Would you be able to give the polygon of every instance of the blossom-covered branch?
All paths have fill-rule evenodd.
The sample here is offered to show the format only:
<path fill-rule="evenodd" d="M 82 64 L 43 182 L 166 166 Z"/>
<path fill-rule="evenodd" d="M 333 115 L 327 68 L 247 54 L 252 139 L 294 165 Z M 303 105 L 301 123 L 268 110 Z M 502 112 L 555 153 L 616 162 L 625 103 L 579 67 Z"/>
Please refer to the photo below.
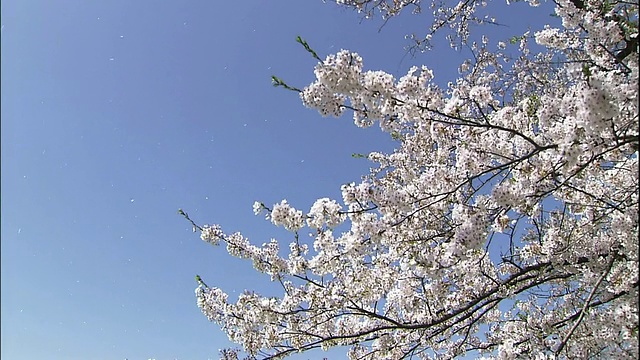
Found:
<path fill-rule="evenodd" d="M 325 116 L 341 116 L 349 110 L 357 127 L 377 125 L 399 142 L 393 154 L 373 152 L 365 156 L 377 165 L 361 182 L 342 185 L 342 200 L 319 198 L 306 213 L 284 200 L 270 207 L 256 201 L 254 212 L 292 233 L 287 249 L 276 239 L 257 247 L 239 233 L 225 233 L 219 225 L 199 226 L 183 213 L 205 241 L 215 245 L 223 242 L 231 255 L 251 260 L 258 271 L 269 274 L 282 288 L 281 297 L 265 297 L 247 290 L 233 303 L 223 291 L 198 280 L 197 303 L 207 317 L 218 324 L 242 350 L 226 350 L 223 357 L 276 358 L 311 349 L 348 346 L 351 359 L 452 358 L 465 355 L 502 359 L 525 358 L 638 358 L 638 146 L 638 3 L 603 0 L 557 0 L 555 11 L 563 26 L 548 26 L 514 37 L 513 44 L 469 41 L 469 26 L 482 2 L 432 3 L 435 19 L 429 34 L 447 25 L 454 29 L 459 42 L 468 43 L 472 58 L 459 65 L 460 77 L 441 88 L 428 66 L 414 67 L 399 79 L 381 70 L 366 70 L 359 54 L 344 50 L 321 59 L 305 40 L 297 40 L 316 60 L 315 81 L 300 90 L 273 76 L 274 85 L 298 92 L 303 104 Z M 420 1 L 338 1 L 371 15 L 380 12 L 388 20 L 408 7 L 417 12 L 427 7 Z M 310 237 L 303 236 L 303 229 L 310 229 Z M 535 53 L 528 42 L 537 43 Z"/>

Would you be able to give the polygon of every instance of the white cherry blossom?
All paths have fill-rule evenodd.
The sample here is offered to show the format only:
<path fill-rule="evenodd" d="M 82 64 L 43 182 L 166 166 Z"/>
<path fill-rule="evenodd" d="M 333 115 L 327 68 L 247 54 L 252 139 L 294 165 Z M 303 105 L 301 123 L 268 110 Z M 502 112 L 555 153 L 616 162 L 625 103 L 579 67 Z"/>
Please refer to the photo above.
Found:
<path fill-rule="evenodd" d="M 414 67 L 398 79 L 384 71 L 369 69 L 358 53 L 344 50 L 318 61 L 313 82 L 299 92 L 303 104 L 327 117 L 352 112 L 355 125 L 366 128 L 375 124 L 399 142 L 393 153 L 371 152 L 366 158 L 377 164 L 361 182 L 342 185 L 342 199 L 319 198 L 306 213 L 283 201 L 270 208 L 256 201 L 253 211 L 292 233 L 289 239 L 271 239 L 258 247 L 239 233 L 227 234 L 217 225 L 199 227 L 202 239 L 212 244 L 225 243 L 230 255 L 251 260 L 256 270 L 270 275 L 282 288 L 281 297 L 267 297 L 248 291 L 232 303 L 223 291 L 200 282 L 196 292 L 198 305 L 207 318 L 217 323 L 242 350 L 225 350 L 222 357 L 277 358 L 308 350 L 347 346 L 350 359 L 448 359 L 462 356 L 492 359 L 638 358 L 638 193 L 638 3 L 606 0 L 557 0 L 555 12 L 563 25 L 556 28 L 543 25 L 513 39 L 513 46 L 484 37 L 479 43 L 470 42 L 471 24 L 491 22 L 476 13 L 484 2 L 362 1 L 336 1 L 371 16 L 394 17 L 405 11 L 431 11 L 434 19 L 425 36 L 410 36 L 418 49 L 427 49 L 434 32 L 452 29 L 451 45 L 467 44 L 474 57 L 461 63 L 459 77 L 443 87 L 434 81 L 436 75 L 427 67 Z M 534 8 L 539 1 L 527 1 Z"/>

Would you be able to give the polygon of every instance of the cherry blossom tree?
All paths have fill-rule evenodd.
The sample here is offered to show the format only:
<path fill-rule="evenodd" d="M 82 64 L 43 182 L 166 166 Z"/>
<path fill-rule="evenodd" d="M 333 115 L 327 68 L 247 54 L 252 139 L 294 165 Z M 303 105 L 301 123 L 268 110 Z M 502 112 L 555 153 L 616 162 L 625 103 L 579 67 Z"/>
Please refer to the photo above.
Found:
<path fill-rule="evenodd" d="M 323 59 L 302 39 L 297 39 L 317 60 L 314 82 L 299 90 L 274 76 L 274 85 L 298 92 L 303 104 L 325 116 L 340 116 L 347 111 L 359 128 L 377 124 L 399 142 L 393 154 L 373 152 L 366 156 L 377 165 L 361 182 L 342 185 L 342 199 L 319 198 L 307 213 L 284 201 L 271 206 L 256 201 L 254 212 L 292 233 L 290 239 L 255 245 L 240 233 L 225 233 L 219 225 L 198 225 L 181 211 L 208 244 L 224 244 L 229 254 L 252 261 L 256 270 L 267 274 L 283 288 L 281 297 L 267 297 L 247 291 L 232 303 L 221 289 L 209 286 L 198 277 L 197 302 L 204 315 L 218 324 L 242 350 L 223 350 L 223 358 L 278 358 L 312 349 L 347 346 L 350 359 L 453 358 L 466 355 L 495 359 L 638 358 L 638 142 L 638 3 L 618 0 L 555 0 L 555 13 L 563 25 L 556 27 L 544 26 L 513 38 L 512 43 L 491 43 L 485 36 L 475 42 L 469 31 L 471 23 L 495 23 L 490 17 L 476 15 L 485 2 L 468 0 L 452 5 L 446 1 L 392 0 L 344 0 L 336 2 L 388 20 L 404 11 L 433 13 L 433 25 L 421 36 L 413 36 L 416 49 L 429 49 L 431 36 L 442 29 L 449 31 L 452 45 L 467 45 L 473 57 L 460 65 L 460 77 L 444 88 L 437 85 L 429 67 L 414 67 L 398 79 L 383 71 L 365 70 L 363 59 L 356 53 L 344 50 Z"/>

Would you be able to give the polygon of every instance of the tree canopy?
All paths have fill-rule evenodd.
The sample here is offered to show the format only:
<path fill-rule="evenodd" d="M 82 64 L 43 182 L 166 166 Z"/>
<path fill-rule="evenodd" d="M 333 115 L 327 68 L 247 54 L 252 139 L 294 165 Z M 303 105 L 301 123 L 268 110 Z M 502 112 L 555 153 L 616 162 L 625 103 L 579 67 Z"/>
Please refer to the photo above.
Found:
<path fill-rule="evenodd" d="M 499 359 L 638 358 L 638 2 L 599 0 L 555 0 L 555 14 L 562 23 L 558 28 L 543 25 L 511 39 L 515 46 L 487 40 L 472 41 L 470 24 L 496 22 L 490 17 L 477 15 L 485 1 L 384 1 L 342 0 L 336 3 L 391 21 L 402 12 L 432 13 L 432 25 L 420 36 L 413 36 L 414 49 L 429 51 L 431 37 L 447 29 L 452 46 L 468 46 L 474 58 L 461 64 L 459 77 L 445 87 L 437 86 L 429 66 L 414 67 L 398 79 L 384 71 L 366 70 L 361 55 L 345 50 L 321 58 L 303 38 L 297 41 L 319 61 L 314 70 L 317 80 L 300 89 L 274 76 L 274 85 L 298 92 L 303 104 L 327 117 L 350 113 L 358 127 L 378 126 L 399 142 L 393 154 L 373 152 L 365 156 L 377 165 L 360 182 L 342 185 L 342 199 L 319 198 L 307 213 L 284 201 L 271 206 L 256 201 L 254 212 L 291 232 L 291 238 L 256 246 L 240 233 L 225 233 L 219 225 L 194 225 L 203 240 L 215 245 L 223 243 L 230 255 L 251 260 L 256 270 L 270 275 L 283 288 L 281 297 L 267 297 L 247 291 L 232 303 L 223 291 L 198 279 L 197 300 L 202 312 L 243 349 L 223 351 L 223 357 L 278 358 L 316 348 L 348 346 L 350 359 L 448 359 L 470 354 Z"/>

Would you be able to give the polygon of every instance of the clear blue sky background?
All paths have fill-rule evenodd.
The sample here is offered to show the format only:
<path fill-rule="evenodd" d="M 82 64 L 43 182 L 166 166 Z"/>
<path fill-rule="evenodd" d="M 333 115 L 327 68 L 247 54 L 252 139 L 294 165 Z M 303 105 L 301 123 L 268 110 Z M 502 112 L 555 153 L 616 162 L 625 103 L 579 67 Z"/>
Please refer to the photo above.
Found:
<path fill-rule="evenodd" d="M 357 13 L 317 1 L 43 1 L 2 2 L 2 80 L 1 339 L 3 359 L 217 359 L 219 348 L 229 346 L 225 335 L 202 315 L 196 305 L 194 274 L 234 295 L 248 288 L 267 294 L 280 294 L 265 276 L 255 275 L 250 263 L 230 258 L 223 248 L 214 248 L 202 242 L 176 210 L 183 207 L 197 223 L 220 223 L 226 231 L 242 231 L 257 244 L 278 236 L 288 245 L 286 233 L 251 213 L 255 199 L 270 205 L 283 199 L 307 211 L 316 197 L 339 197 L 340 184 L 358 180 L 371 166 L 365 159 L 353 159 L 350 154 L 391 149 L 394 143 L 377 129 L 358 130 L 349 119 L 325 119 L 302 106 L 296 94 L 270 86 L 272 73 L 301 88 L 313 80 L 314 61 L 294 39 L 299 34 L 322 56 L 345 48 L 360 52 L 368 69 L 384 69 L 400 76 L 413 64 L 429 64 L 441 84 L 453 79 L 460 56 L 443 45 L 417 58 L 404 57 L 405 33 L 423 29 L 425 18 L 410 17 L 390 22 L 378 33 L 381 21 L 363 21 Z M 499 29 L 492 39 L 505 40 L 526 30 L 531 9 L 521 5 L 505 14 L 518 25 Z M 317 358 L 324 354 L 313 353 L 301 358 Z"/>

